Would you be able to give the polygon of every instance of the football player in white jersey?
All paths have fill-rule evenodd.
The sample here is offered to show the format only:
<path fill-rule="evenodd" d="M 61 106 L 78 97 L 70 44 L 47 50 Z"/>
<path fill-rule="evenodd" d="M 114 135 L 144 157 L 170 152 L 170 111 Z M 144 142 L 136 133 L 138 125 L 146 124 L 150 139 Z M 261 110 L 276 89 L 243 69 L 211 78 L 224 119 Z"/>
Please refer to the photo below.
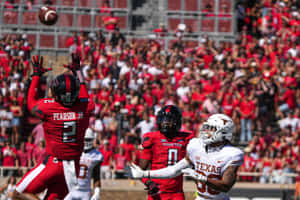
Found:
<path fill-rule="evenodd" d="M 103 160 L 103 155 L 99 151 L 94 148 L 94 139 L 95 139 L 93 131 L 89 128 L 85 131 L 84 144 L 84 151 L 80 158 L 80 169 L 78 177 L 78 184 L 75 190 L 71 191 L 64 200 L 100 200 L 100 188 L 101 184 L 100 179 L 100 166 Z M 94 191 L 92 196 L 91 187 L 91 178 L 93 178 L 94 186 Z"/>
<path fill-rule="evenodd" d="M 134 178 L 168 178 L 175 177 L 182 173 L 186 174 L 196 181 L 198 193 L 196 200 L 203 200 L 212 199 L 225 200 L 229 199 L 228 191 L 232 188 L 236 180 L 237 173 L 239 166 L 243 164 L 244 155 L 243 151 L 231 145 L 230 141 L 231 141 L 234 129 L 234 124 L 231 118 L 223 114 L 215 114 L 210 116 L 207 121 L 203 123 L 199 136 L 199 138 L 195 138 L 190 141 L 187 147 L 187 153 L 186 157 L 174 165 L 169 167 L 157 170 L 142 170 L 137 166 L 133 164 L 130 167 L 127 172 L 128 176 Z"/>

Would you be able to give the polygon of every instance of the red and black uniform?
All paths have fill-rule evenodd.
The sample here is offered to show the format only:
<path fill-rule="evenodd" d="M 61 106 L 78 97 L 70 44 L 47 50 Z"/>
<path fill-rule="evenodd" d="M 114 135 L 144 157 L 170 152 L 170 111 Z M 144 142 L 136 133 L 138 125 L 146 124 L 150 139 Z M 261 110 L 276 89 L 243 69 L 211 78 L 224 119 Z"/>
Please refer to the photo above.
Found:
<path fill-rule="evenodd" d="M 147 133 L 143 136 L 143 151 L 140 158 L 151 161 L 151 170 L 154 170 L 164 168 L 168 166 L 173 165 L 185 157 L 186 153 L 186 147 L 189 141 L 195 135 L 188 133 L 183 132 L 179 132 L 172 138 L 168 138 L 163 134 L 160 131 Z M 155 183 L 159 184 L 160 192 L 152 196 L 148 195 L 148 200 L 162 200 L 166 199 L 171 200 L 184 200 L 183 187 L 183 175 L 176 176 L 178 177 L 167 179 L 150 179 Z M 145 178 L 143 181 L 146 182 Z"/>
<path fill-rule="evenodd" d="M 31 193 L 35 194 L 41 192 L 47 188 L 48 190 L 47 195 L 45 199 L 63 199 L 73 185 L 69 185 L 77 181 L 75 176 L 79 169 L 79 162 L 81 154 L 83 150 L 84 142 L 84 135 L 89 123 L 89 118 L 94 108 L 94 103 L 89 100 L 87 90 L 84 84 L 80 84 L 80 90 L 79 97 L 73 105 L 69 107 L 64 106 L 53 99 L 49 98 L 45 98 L 38 100 L 37 89 L 39 81 L 39 76 L 33 76 L 32 82 L 29 89 L 27 101 L 29 110 L 35 109 L 38 116 L 43 122 L 43 127 L 45 131 L 46 151 L 48 155 L 45 160 L 38 165 L 24 176 L 17 186 L 17 192 Z M 70 90 L 71 85 L 66 75 L 66 91 Z"/>

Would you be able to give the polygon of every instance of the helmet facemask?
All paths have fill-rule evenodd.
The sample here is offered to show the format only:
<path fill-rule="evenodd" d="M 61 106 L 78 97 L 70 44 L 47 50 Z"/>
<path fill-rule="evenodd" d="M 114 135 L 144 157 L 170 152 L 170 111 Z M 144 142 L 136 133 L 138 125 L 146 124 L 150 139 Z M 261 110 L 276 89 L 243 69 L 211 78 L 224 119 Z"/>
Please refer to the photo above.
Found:
<path fill-rule="evenodd" d="M 170 138 L 176 136 L 176 133 L 180 130 L 182 121 L 182 116 L 181 112 L 178 108 L 174 106 L 169 105 L 164 107 L 159 111 L 159 112 L 157 116 L 157 124 L 159 131 L 165 135 L 165 136 Z"/>
<path fill-rule="evenodd" d="M 234 127 L 233 121 L 227 116 L 223 114 L 215 114 L 210 117 L 207 121 L 208 122 L 204 122 L 200 131 L 199 137 L 202 139 L 205 144 L 212 144 L 220 142 L 231 141 L 233 133 Z"/>
<path fill-rule="evenodd" d="M 93 142 L 94 144 L 94 139 L 86 138 L 84 140 L 84 151 L 88 151 L 92 149 L 93 149 L 94 145 Z"/>
<path fill-rule="evenodd" d="M 85 133 L 84 142 L 84 151 L 88 151 L 94 148 L 94 141 L 95 137 L 94 136 L 94 132 L 89 128 L 88 128 Z"/>
<path fill-rule="evenodd" d="M 160 123 L 160 129 L 161 133 L 162 133 L 170 137 L 170 136 L 178 131 L 177 129 L 177 125 L 175 121 L 172 117 L 173 116 L 163 116 Z"/>

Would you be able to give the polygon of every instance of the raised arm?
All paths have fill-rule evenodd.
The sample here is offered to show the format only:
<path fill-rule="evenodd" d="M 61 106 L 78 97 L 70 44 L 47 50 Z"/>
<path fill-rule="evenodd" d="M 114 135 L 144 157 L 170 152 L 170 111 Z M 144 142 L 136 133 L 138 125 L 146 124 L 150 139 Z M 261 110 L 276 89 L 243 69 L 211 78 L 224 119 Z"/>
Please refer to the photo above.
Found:
<path fill-rule="evenodd" d="M 41 76 L 47 71 L 52 70 L 50 69 L 44 69 L 43 66 L 43 58 L 41 55 L 40 59 L 38 55 L 34 56 L 33 55 L 32 61 L 33 71 L 32 80 L 28 91 L 27 98 L 27 106 L 30 112 L 34 115 L 39 117 L 41 115 L 38 110 L 37 108 L 38 98 L 38 87 L 40 76 Z"/>
<path fill-rule="evenodd" d="M 87 98 L 89 97 L 87 87 L 86 89 L 85 80 L 83 74 L 82 74 L 80 61 L 81 59 L 79 55 L 72 54 L 72 64 L 70 65 L 64 65 L 64 67 L 65 67 L 72 71 L 73 75 L 77 77 L 79 79 L 80 83 L 80 89 L 79 98 Z"/>

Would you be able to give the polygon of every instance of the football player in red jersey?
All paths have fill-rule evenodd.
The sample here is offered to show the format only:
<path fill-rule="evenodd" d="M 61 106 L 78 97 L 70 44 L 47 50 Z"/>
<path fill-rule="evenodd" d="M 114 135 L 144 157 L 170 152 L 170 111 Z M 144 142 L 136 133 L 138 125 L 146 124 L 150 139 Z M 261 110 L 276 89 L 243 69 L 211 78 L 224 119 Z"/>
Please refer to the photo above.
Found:
<path fill-rule="evenodd" d="M 94 103 L 89 100 L 87 91 L 82 74 L 80 70 L 80 57 L 73 55 L 73 63 L 69 68 L 77 77 L 67 73 L 59 75 L 52 81 L 50 89 L 53 98 L 44 98 L 39 100 L 37 90 L 40 77 L 46 70 L 42 67 L 43 63 L 43 57 L 39 58 L 38 56 L 34 57 L 32 61 L 34 71 L 28 93 L 27 100 L 28 109 L 36 116 L 42 120 L 45 134 L 47 158 L 36 166 L 24 176 L 18 184 L 13 194 L 13 199 L 27 200 L 32 199 L 39 199 L 35 194 L 39 193 L 47 189 L 47 193 L 44 199 L 53 200 L 62 200 L 77 183 L 76 173 L 78 175 L 80 157 L 83 150 L 84 142 L 84 135 L 89 123 L 89 118 L 94 108 Z"/>
<path fill-rule="evenodd" d="M 142 142 L 143 149 L 139 165 L 143 169 L 147 169 L 149 166 L 152 170 L 159 169 L 176 164 L 176 162 L 180 160 L 185 157 L 186 151 L 186 146 L 191 138 L 193 138 L 192 134 L 183 132 L 179 132 L 182 122 L 182 115 L 180 110 L 175 106 L 171 105 L 167 105 L 161 109 L 158 113 L 157 118 L 157 126 L 160 131 L 146 133 L 143 137 L 143 144 Z M 183 185 L 183 177 L 179 175 L 178 177 L 169 179 L 144 179 L 142 180 L 145 184 L 148 191 L 148 200 L 184 200 Z"/>

